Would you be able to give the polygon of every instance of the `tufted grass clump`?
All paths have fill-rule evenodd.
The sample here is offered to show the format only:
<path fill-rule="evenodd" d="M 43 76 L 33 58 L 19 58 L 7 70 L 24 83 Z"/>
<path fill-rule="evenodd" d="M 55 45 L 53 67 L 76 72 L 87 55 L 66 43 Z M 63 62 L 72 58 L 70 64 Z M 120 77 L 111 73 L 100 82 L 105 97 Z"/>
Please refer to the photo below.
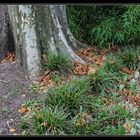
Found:
<path fill-rule="evenodd" d="M 106 71 L 115 72 L 119 72 L 119 70 L 123 67 L 124 67 L 123 61 L 122 61 L 121 57 L 117 56 L 119 55 L 109 54 L 106 58 L 106 60 L 103 65 L 103 66 Z"/>
<path fill-rule="evenodd" d="M 103 92 L 104 92 L 109 89 L 109 90 L 114 88 L 115 86 L 117 89 L 116 84 L 118 81 L 119 83 L 119 77 L 118 73 L 114 72 L 107 71 L 103 68 L 105 67 L 101 67 L 96 73 L 90 76 L 90 77 L 92 81 L 92 88 L 93 92 L 97 93 L 98 94 L 102 93 Z"/>
<path fill-rule="evenodd" d="M 32 120 L 33 128 L 36 132 L 36 133 L 41 134 L 47 134 L 45 135 L 52 134 L 50 135 L 54 134 L 58 134 L 66 128 L 66 125 L 65 125 L 67 118 L 69 114 L 65 113 L 63 109 L 57 106 L 56 107 L 52 109 L 51 107 L 47 108 L 44 107 L 44 108 L 39 111 L 33 116 Z"/>
<path fill-rule="evenodd" d="M 84 100 L 86 92 L 90 90 L 91 89 L 91 85 L 89 84 L 91 84 L 88 78 L 84 77 L 79 79 L 78 78 L 74 78 L 70 81 L 64 85 L 55 90 L 51 90 L 48 94 L 47 92 L 46 103 L 46 105 L 55 107 L 55 106 L 59 104 L 61 106 L 64 108 L 66 108 L 68 113 L 74 114 L 77 110 L 78 108 L 79 110 L 80 105 L 83 105 Z"/>
<path fill-rule="evenodd" d="M 120 52 L 120 57 L 122 60 L 125 66 L 129 68 L 130 69 L 134 70 L 138 67 L 139 63 L 138 56 L 138 50 L 136 48 L 128 47 L 124 47 L 122 50 L 121 54 Z"/>
<path fill-rule="evenodd" d="M 72 65 L 71 61 L 66 55 L 59 53 L 60 54 L 49 53 L 45 62 L 44 63 L 44 69 L 47 69 L 51 71 L 55 71 L 64 72 L 69 71 L 69 69 L 70 69 Z"/>

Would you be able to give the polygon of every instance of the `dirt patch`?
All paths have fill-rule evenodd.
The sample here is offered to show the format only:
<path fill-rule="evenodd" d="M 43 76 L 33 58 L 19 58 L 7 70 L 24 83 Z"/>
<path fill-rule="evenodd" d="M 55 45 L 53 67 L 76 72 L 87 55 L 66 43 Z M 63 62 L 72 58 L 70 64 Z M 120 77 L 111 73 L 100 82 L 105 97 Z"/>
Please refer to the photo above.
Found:
<path fill-rule="evenodd" d="M 11 63 L 6 63 L 0 64 L 0 135 L 10 135 L 13 133 L 9 132 L 9 129 L 14 128 L 16 129 L 16 133 L 19 134 L 20 132 L 19 123 L 20 117 L 18 112 L 17 111 L 20 105 L 26 100 L 33 97 L 30 96 L 27 91 L 27 86 L 30 82 L 27 78 L 21 71 L 17 69 L 15 61 Z M 26 94 L 27 94 L 27 98 L 25 98 L 21 95 Z"/>

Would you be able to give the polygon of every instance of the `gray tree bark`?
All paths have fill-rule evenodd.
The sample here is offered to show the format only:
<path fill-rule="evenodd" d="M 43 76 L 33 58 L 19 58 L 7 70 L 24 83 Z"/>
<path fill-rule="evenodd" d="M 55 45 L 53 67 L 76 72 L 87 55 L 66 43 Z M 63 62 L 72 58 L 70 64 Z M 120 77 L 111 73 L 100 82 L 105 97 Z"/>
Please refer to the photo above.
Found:
<path fill-rule="evenodd" d="M 9 8 L 10 22 L 12 25 L 16 49 L 16 59 L 18 63 L 23 69 L 30 77 L 30 79 L 34 79 L 38 77 L 41 71 L 41 54 L 44 53 L 48 54 L 49 52 L 58 53 L 63 53 L 67 55 L 72 61 L 78 61 L 82 63 L 86 63 L 72 50 L 79 48 L 77 47 L 86 47 L 86 45 L 84 45 L 74 38 L 69 29 L 67 23 L 66 10 L 64 5 L 47 5 L 43 6 L 35 5 L 10 5 Z"/>
<path fill-rule="evenodd" d="M 13 35 L 12 34 L 9 22 L 8 7 L 7 5 L 0 5 L 0 60 L 1 60 L 6 56 L 4 55 L 8 52 L 6 51 L 14 51 Z"/>
<path fill-rule="evenodd" d="M 36 10 L 36 19 L 35 19 L 37 27 L 38 34 L 38 38 L 40 38 L 41 45 L 43 45 L 40 47 L 43 47 L 45 52 L 51 52 L 58 53 L 60 52 L 65 54 L 72 59 L 72 60 L 82 62 L 80 63 L 85 63 L 80 57 L 75 54 L 73 50 L 74 50 L 80 47 L 86 47 L 86 45 L 81 43 L 77 40 L 74 37 L 70 31 L 67 24 L 66 7 L 63 5 L 48 5 L 44 6 L 38 6 L 34 7 Z"/>
<path fill-rule="evenodd" d="M 35 79 L 40 75 L 41 69 L 40 48 L 39 50 L 38 43 L 37 34 L 36 34 L 34 18 L 35 18 L 35 14 L 33 10 L 32 12 L 32 6 L 30 5 L 10 5 L 9 8 L 10 22 L 12 26 L 14 36 L 16 52 L 16 59 L 17 63 L 29 77 L 29 78 L 34 80 Z"/>

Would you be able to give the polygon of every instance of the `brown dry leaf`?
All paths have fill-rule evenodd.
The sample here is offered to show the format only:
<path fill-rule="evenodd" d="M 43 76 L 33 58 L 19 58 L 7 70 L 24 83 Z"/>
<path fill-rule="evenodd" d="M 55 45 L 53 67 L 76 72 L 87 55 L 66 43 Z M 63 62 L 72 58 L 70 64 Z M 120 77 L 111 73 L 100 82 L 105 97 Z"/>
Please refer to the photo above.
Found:
<path fill-rule="evenodd" d="M 76 126 L 80 126 L 80 122 L 78 121 L 76 124 Z"/>
<path fill-rule="evenodd" d="M 98 56 L 99 57 L 95 57 L 94 59 L 94 63 L 95 63 L 100 66 L 101 66 L 103 62 L 103 58 Z"/>
<path fill-rule="evenodd" d="M 85 119 L 82 118 L 81 120 L 77 121 L 76 126 L 84 126 L 86 122 Z"/>
<path fill-rule="evenodd" d="M 88 65 L 86 64 L 82 64 L 78 62 L 74 62 L 73 70 L 74 74 L 81 75 L 83 75 L 87 74 L 88 70 Z"/>
<path fill-rule="evenodd" d="M 82 114 L 82 118 L 85 119 L 87 115 L 87 113 L 83 112 Z"/>
<path fill-rule="evenodd" d="M 52 80 L 48 80 L 48 86 L 53 87 L 53 81 Z"/>
<path fill-rule="evenodd" d="M 106 54 L 110 51 L 107 49 L 103 49 L 101 52 L 102 55 Z"/>
<path fill-rule="evenodd" d="M 134 72 L 130 70 L 126 67 L 124 67 L 124 69 L 123 67 L 121 71 L 130 75 Z"/>
<path fill-rule="evenodd" d="M 14 53 L 12 53 L 8 52 L 5 57 L 1 62 L 2 63 L 9 63 L 13 62 L 15 57 Z"/>
<path fill-rule="evenodd" d="M 88 74 L 87 72 L 88 75 L 96 73 L 96 69 L 90 66 L 89 68 L 88 66 Z"/>
<path fill-rule="evenodd" d="M 42 75 L 39 79 L 39 81 L 42 85 L 43 86 L 51 86 L 52 88 L 53 84 L 53 80 L 51 78 L 51 73 L 48 72 L 50 71 L 46 71 L 45 73 L 44 71 L 43 77 Z"/>
<path fill-rule="evenodd" d="M 124 129 L 125 127 L 126 133 L 129 133 L 131 129 L 131 125 L 127 122 L 123 125 Z"/>
<path fill-rule="evenodd" d="M 90 63 L 94 63 L 94 58 L 90 56 L 88 56 L 84 59 L 86 59 L 86 61 Z"/>
<path fill-rule="evenodd" d="M 130 91 L 126 89 L 123 89 L 122 94 L 125 95 L 129 95 Z"/>
<path fill-rule="evenodd" d="M 24 107 L 20 107 L 18 110 L 19 113 L 22 114 L 23 114 L 28 111 L 28 109 Z"/>
<path fill-rule="evenodd" d="M 16 130 L 15 128 L 11 128 L 10 130 L 9 128 L 9 132 L 13 133 L 17 131 Z"/>
<path fill-rule="evenodd" d="M 86 121 L 86 120 L 82 118 L 82 126 L 85 125 Z"/>
<path fill-rule="evenodd" d="M 135 100 L 139 100 L 140 102 L 140 98 L 139 94 L 136 94 L 135 99 Z"/>
<path fill-rule="evenodd" d="M 6 58 L 5 58 L 7 62 L 12 63 L 10 62 L 14 61 L 14 57 L 15 57 L 13 53 L 8 52 L 6 55 Z"/>

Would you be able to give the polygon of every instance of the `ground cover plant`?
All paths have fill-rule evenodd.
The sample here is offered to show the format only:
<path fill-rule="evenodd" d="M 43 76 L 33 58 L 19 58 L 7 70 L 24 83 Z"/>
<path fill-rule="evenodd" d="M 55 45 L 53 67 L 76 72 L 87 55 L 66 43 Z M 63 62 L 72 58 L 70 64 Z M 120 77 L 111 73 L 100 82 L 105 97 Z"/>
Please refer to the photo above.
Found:
<path fill-rule="evenodd" d="M 89 48 L 82 48 L 74 52 L 85 60 L 87 64 L 82 64 L 78 62 L 70 63 L 70 60 L 64 55 L 49 54 L 44 61 L 44 74 L 36 81 L 29 86 L 28 90 L 33 93 L 35 90 L 38 95 L 38 98 L 34 100 L 22 105 L 20 110 L 21 120 L 20 125 L 22 129 L 22 135 L 30 134 L 39 135 L 140 135 L 140 109 L 139 111 L 140 103 L 140 75 L 139 71 L 140 53 L 139 40 L 138 38 L 140 33 L 139 22 L 140 10 L 139 6 L 129 6 L 123 5 L 125 6 L 68 6 L 67 11 L 69 26 L 75 37 L 81 41 L 89 44 Z"/>

